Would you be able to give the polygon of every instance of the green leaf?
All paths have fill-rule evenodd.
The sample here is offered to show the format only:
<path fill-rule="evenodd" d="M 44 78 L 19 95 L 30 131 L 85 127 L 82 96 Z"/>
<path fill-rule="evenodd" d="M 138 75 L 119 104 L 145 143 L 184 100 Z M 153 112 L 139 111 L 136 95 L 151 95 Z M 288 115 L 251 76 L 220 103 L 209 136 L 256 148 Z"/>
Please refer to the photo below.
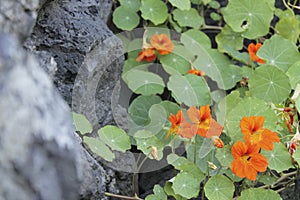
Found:
<path fill-rule="evenodd" d="M 113 13 L 113 21 L 115 25 L 119 28 L 123 30 L 131 30 L 135 28 L 139 23 L 139 17 L 137 13 L 129 8 L 123 6 L 119 6 Z"/>
<path fill-rule="evenodd" d="M 176 176 L 174 182 L 173 180 L 173 184 L 172 188 L 174 189 L 175 193 L 180 195 L 184 197 L 189 199 L 198 196 L 200 189 L 200 181 L 191 174 L 186 172 L 182 172 L 177 175 Z"/>
<path fill-rule="evenodd" d="M 140 5 L 141 5 L 141 1 L 139 0 L 119 0 L 120 4 L 125 7 L 131 9 L 131 10 L 136 12 L 139 11 Z"/>
<path fill-rule="evenodd" d="M 300 33 L 300 29 L 299 27 L 300 23 L 295 16 L 291 16 L 289 17 L 285 17 L 281 18 L 277 24 L 276 23 L 275 29 L 276 29 L 278 34 L 279 34 L 285 38 L 289 39 L 291 41 L 296 44 L 297 40 L 299 37 Z"/>
<path fill-rule="evenodd" d="M 300 163 L 300 152 L 299 148 L 298 148 L 293 155 L 294 160 L 298 163 L 299 166 Z"/>
<path fill-rule="evenodd" d="M 271 174 L 265 174 L 261 175 L 258 179 L 258 181 L 264 183 L 266 185 L 270 185 L 274 184 L 277 180 L 278 179 L 274 176 L 269 175 Z"/>
<path fill-rule="evenodd" d="M 223 90 L 215 90 L 211 92 L 211 95 L 214 102 L 217 103 L 226 96 L 226 92 Z"/>
<path fill-rule="evenodd" d="M 191 174 L 196 178 L 200 180 L 198 181 L 202 181 L 205 177 L 204 175 L 198 167 L 192 162 L 184 157 L 181 157 L 175 154 L 169 154 L 167 158 L 168 164 L 173 165 L 175 169 L 180 170 Z"/>
<path fill-rule="evenodd" d="M 152 151 L 151 147 L 155 147 L 157 149 L 157 153 L 158 159 L 159 160 L 163 157 L 163 153 L 162 151 L 164 147 L 164 145 L 151 131 L 145 130 L 140 130 L 135 133 L 134 138 L 136 140 L 137 148 L 143 152 L 144 154 L 152 159 L 153 159 L 153 155 L 152 157 L 151 152 Z"/>
<path fill-rule="evenodd" d="M 281 200 L 281 199 L 280 195 L 276 192 L 270 189 L 266 190 L 268 189 L 254 188 L 249 188 L 251 189 L 247 189 L 243 191 L 242 190 L 241 196 L 236 199 L 241 200 L 258 199 L 268 199 L 277 200 Z"/>
<path fill-rule="evenodd" d="M 206 82 L 203 78 L 204 77 L 189 74 L 184 76 L 178 75 L 173 75 L 169 78 L 168 87 L 172 92 L 172 96 L 175 98 L 178 103 L 183 103 L 187 105 L 188 106 L 197 106 L 209 104 L 210 106 L 211 102 L 210 91 L 208 86 Z"/>
<path fill-rule="evenodd" d="M 171 114 L 171 113 L 175 115 L 177 114 L 178 110 L 180 110 L 180 108 L 176 103 L 172 102 L 165 100 L 167 101 L 163 101 L 158 104 L 162 106 L 163 106 L 168 116 L 169 115 Z"/>
<path fill-rule="evenodd" d="M 191 6 L 190 0 L 169 0 L 169 1 L 172 5 L 173 6 L 179 8 L 181 10 L 188 10 L 192 7 Z"/>
<path fill-rule="evenodd" d="M 227 25 L 225 25 L 221 31 L 216 37 L 216 41 L 218 45 L 218 50 L 222 52 L 226 52 L 226 49 L 224 49 L 224 46 L 227 46 L 233 49 L 237 50 L 241 50 L 243 47 L 243 38 L 240 33 L 235 32 Z"/>
<path fill-rule="evenodd" d="M 269 31 L 269 27 L 270 23 L 273 18 L 273 12 L 270 6 L 270 0 L 231 0 L 223 11 L 224 19 L 227 24 L 236 32 L 242 32 L 242 36 L 250 39 L 254 39 L 266 35 Z"/>
<path fill-rule="evenodd" d="M 209 5 L 211 8 L 215 9 L 219 9 L 221 6 L 219 2 L 215 0 L 214 0 L 210 2 Z"/>
<path fill-rule="evenodd" d="M 210 49 L 211 47 L 211 43 L 210 39 L 204 32 L 194 29 L 190 29 L 182 34 L 180 40 L 184 45 L 184 46 L 190 50 L 195 54 L 196 56 L 198 51 L 204 51 L 201 49 Z"/>
<path fill-rule="evenodd" d="M 221 15 L 216 12 L 211 12 L 210 14 L 210 18 L 214 20 L 215 21 L 220 21 L 222 19 Z"/>
<path fill-rule="evenodd" d="M 176 9 L 172 12 L 174 19 L 175 20 L 176 20 L 181 27 L 191 27 L 197 29 L 199 29 L 202 24 L 203 26 L 204 20 L 199 14 L 196 9 L 192 8 L 189 10 L 184 10 Z"/>
<path fill-rule="evenodd" d="M 149 111 L 149 113 L 150 123 L 146 126 L 144 126 L 144 129 L 147 130 L 151 131 L 154 134 L 156 134 L 160 132 L 164 127 L 164 125 L 166 121 L 168 116 L 166 111 L 162 105 L 158 104 L 153 104 L 155 105 L 152 105 Z"/>
<path fill-rule="evenodd" d="M 248 65 L 250 61 L 250 57 L 248 53 L 249 52 L 242 52 L 242 53 L 229 46 L 225 44 L 223 44 L 222 49 L 219 51 L 221 51 L 225 50 L 223 51 L 225 52 L 234 59 L 241 62 L 242 63 L 246 64 Z"/>
<path fill-rule="evenodd" d="M 216 152 L 216 157 L 219 161 L 222 166 L 230 167 L 231 163 L 233 160 L 232 154 L 231 151 L 231 147 L 230 145 L 226 145 L 222 148 L 217 150 L 219 151 Z"/>
<path fill-rule="evenodd" d="M 225 124 L 225 120 L 228 116 L 228 115 L 233 108 L 243 99 L 240 98 L 240 94 L 238 91 L 234 91 L 221 100 L 220 101 L 217 105 L 215 112 L 217 118 L 218 124 L 219 122 L 222 126 L 223 125 Z"/>
<path fill-rule="evenodd" d="M 299 71 L 300 67 L 300 61 L 299 61 L 295 63 L 288 69 L 289 70 L 285 73 L 289 76 L 291 86 L 293 90 L 296 88 L 297 84 L 300 84 L 300 75 Z"/>
<path fill-rule="evenodd" d="M 155 95 L 147 96 L 142 95 L 133 100 L 128 109 L 128 113 L 131 119 L 138 125 L 146 125 L 149 123 L 150 119 L 148 115 L 148 111 L 149 111 L 152 105 L 157 104 L 161 102 L 161 98 Z"/>
<path fill-rule="evenodd" d="M 173 52 L 167 55 L 165 55 L 160 57 L 160 61 L 165 71 L 170 74 L 187 74 L 188 70 L 191 69 L 190 62 L 193 58 L 192 52 L 191 54 L 189 51 L 189 50 L 182 46 L 175 46 Z"/>
<path fill-rule="evenodd" d="M 265 41 L 263 45 L 259 50 L 257 53 L 258 57 L 259 57 L 266 61 L 266 64 L 274 65 L 275 66 L 286 72 L 291 65 L 300 60 L 300 54 L 299 54 L 297 46 L 290 41 L 290 40 L 286 39 L 281 36 L 277 35 L 273 35 L 270 39 Z"/>
<path fill-rule="evenodd" d="M 167 18 L 168 16 L 168 9 L 166 5 L 163 1 L 159 0 L 142 0 L 141 8 L 140 8 L 142 15 L 142 16 L 145 20 L 149 20 L 154 23 L 154 25 L 162 24 Z"/>
<path fill-rule="evenodd" d="M 202 0 L 202 2 L 205 6 L 206 5 L 212 1 L 210 0 Z"/>
<path fill-rule="evenodd" d="M 245 116 L 264 116 L 265 119 L 263 127 L 271 130 L 275 130 L 276 126 L 277 118 L 274 112 L 269 105 L 268 105 L 263 101 L 259 99 L 252 97 L 247 97 L 249 98 L 245 98 L 238 103 L 231 111 L 226 118 L 226 122 L 225 123 L 227 131 L 227 135 L 230 136 L 233 141 L 234 142 L 238 140 L 243 140 L 243 135 L 240 130 L 240 120 Z"/>
<path fill-rule="evenodd" d="M 98 132 L 99 138 L 113 150 L 124 152 L 132 147 L 131 146 L 130 138 L 125 131 L 115 126 L 108 125 L 98 130 Z"/>
<path fill-rule="evenodd" d="M 182 27 L 179 26 L 178 23 L 173 20 L 172 15 L 169 15 L 168 20 L 174 30 L 179 33 L 182 32 Z"/>
<path fill-rule="evenodd" d="M 91 150 L 93 152 L 104 159 L 110 162 L 112 162 L 115 157 L 114 153 L 99 139 L 98 138 L 94 138 L 85 136 L 83 138 L 83 142 L 88 145 L 88 146 Z"/>
<path fill-rule="evenodd" d="M 167 196 L 166 193 L 165 193 L 163 188 L 159 185 L 155 185 L 153 190 L 154 192 L 154 194 L 150 195 L 149 194 L 146 198 L 146 200 L 167 200 Z"/>
<path fill-rule="evenodd" d="M 232 182 L 226 177 L 222 175 L 218 175 L 211 177 L 205 185 L 204 188 L 205 194 L 207 198 L 213 200 L 217 200 L 232 199 L 234 192 L 235 187 L 234 186 L 233 182 Z"/>
<path fill-rule="evenodd" d="M 197 54 L 198 58 L 192 63 L 195 68 L 205 72 L 205 74 L 215 81 L 216 81 L 219 88 L 220 89 L 228 90 L 235 86 L 235 83 L 232 82 L 231 77 L 235 71 L 234 71 L 229 67 L 228 66 L 233 63 L 227 57 L 216 50 L 214 49 L 205 49 L 203 48 L 202 50 L 197 52 Z"/>
<path fill-rule="evenodd" d="M 281 172 L 290 168 L 293 168 L 292 162 L 290 154 L 284 144 L 280 143 L 274 143 L 274 148 L 272 151 L 262 150 L 261 153 L 267 158 L 268 162 L 268 166 L 269 168 L 277 171 L 277 172 Z"/>
<path fill-rule="evenodd" d="M 172 196 L 177 200 L 187 200 L 187 199 L 179 195 L 175 194 L 175 193 L 172 187 L 172 183 L 170 182 L 166 182 L 165 186 L 164 187 L 164 191 L 165 191 L 167 195 Z"/>
<path fill-rule="evenodd" d="M 138 94 L 147 95 L 158 94 L 162 94 L 165 86 L 162 78 L 159 76 L 151 72 L 144 71 L 132 69 L 126 73 L 126 78 L 128 82 L 128 87 L 134 92 Z"/>
<path fill-rule="evenodd" d="M 289 96 L 291 89 L 288 76 L 282 71 L 275 67 L 270 65 L 263 65 L 256 69 L 255 71 L 251 76 L 249 79 L 248 83 L 249 89 L 251 96 L 253 96 L 263 100 L 267 102 L 271 102 L 277 104 L 281 103 L 282 102 L 289 97 Z"/>
<path fill-rule="evenodd" d="M 73 112 L 72 111 L 73 123 L 77 132 L 78 130 L 82 136 L 83 135 L 86 133 L 91 133 L 93 129 L 92 125 L 91 124 L 88 120 L 84 115 Z"/>

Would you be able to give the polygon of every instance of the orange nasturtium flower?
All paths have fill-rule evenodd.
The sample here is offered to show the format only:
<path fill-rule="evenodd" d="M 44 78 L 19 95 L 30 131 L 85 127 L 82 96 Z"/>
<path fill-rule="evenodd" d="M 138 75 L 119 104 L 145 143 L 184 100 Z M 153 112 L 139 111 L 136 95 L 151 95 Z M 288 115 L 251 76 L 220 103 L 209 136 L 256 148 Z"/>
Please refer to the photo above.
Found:
<path fill-rule="evenodd" d="M 184 116 L 182 112 L 182 110 L 179 110 L 176 115 L 175 115 L 171 113 L 169 119 L 170 123 L 171 121 L 171 126 L 168 132 L 167 133 L 166 139 L 167 138 L 172 134 L 178 134 L 181 126 L 182 124 L 185 120 Z"/>
<path fill-rule="evenodd" d="M 264 121 L 264 117 L 262 116 L 251 116 L 247 117 L 243 117 L 240 122 L 240 125 L 241 131 L 244 135 L 244 139 L 248 145 L 257 145 L 261 148 L 267 150 L 272 150 L 274 147 L 273 142 L 278 142 L 281 140 L 280 139 L 275 132 L 270 131 L 269 129 L 263 128 Z"/>
<path fill-rule="evenodd" d="M 248 46 L 248 50 L 250 58 L 253 61 L 255 61 L 259 63 L 263 64 L 266 62 L 260 58 L 256 55 L 257 51 L 259 50 L 262 45 L 261 43 L 257 43 L 256 46 L 254 43 L 250 43 Z"/>
<path fill-rule="evenodd" d="M 250 146 L 244 143 L 245 142 L 237 141 L 232 147 L 232 155 L 234 159 L 231 164 L 231 169 L 234 174 L 241 178 L 246 178 L 253 181 L 256 180 L 257 173 L 259 172 L 263 172 L 267 169 L 268 163 L 267 158 L 262 155 L 259 152 L 260 149 L 258 145 Z"/>
<path fill-rule="evenodd" d="M 168 54 L 173 51 L 174 47 L 174 46 L 172 42 L 169 37 L 165 34 L 159 34 L 161 35 L 155 34 L 154 34 L 150 40 L 150 42 L 153 48 L 155 48 L 161 55 L 165 55 Z"/>
<path fill-rule="evenodd" d="M 156 60 L 156 56 L 155 51 L 153 48 L 143 48 L 141 52 L 139 52 L 138 57 L 136 59 L 137 62 L 146 61 L 150 62 Z"/>
<path fill-rule="evenodd" d="M 194 69 L 192 69 L 188 71 L 188 74 L 193 74 L 199 76 L 205 76 L 205 73 L 203 71 Z"/>
<path fill-rule="evenodd" d="M 205 105 L 207 106 L 201 106 L 200 109 L 198 109 L 194 106 L 190 107 L 187 111 L 188 116 L 191 121 L 192 122 L 194 127 L 196 127 L 196 133 L 203 137 L 206 137 L 206 135 L 210 126 L 210 125 L 212 118 L 210 109 L 209 105 Z"/>

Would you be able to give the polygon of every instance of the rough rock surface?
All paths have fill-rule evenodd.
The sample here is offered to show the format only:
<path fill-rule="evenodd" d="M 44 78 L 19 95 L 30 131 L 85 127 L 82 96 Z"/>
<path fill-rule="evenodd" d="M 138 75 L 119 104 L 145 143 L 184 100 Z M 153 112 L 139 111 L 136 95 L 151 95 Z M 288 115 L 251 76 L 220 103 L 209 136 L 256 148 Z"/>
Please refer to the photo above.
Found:
<path fill-rule="evenodd" d="M 115 37 L 105 24 L 102 19 L 107 18 L 109 9 L 106 8 L 111 4 L 108 0 L 102 1 L 95 0 L 81 1 L 74 0 L 60 1 L 52 0 L 54 1 L 47 1 L 39 11 L 37 21 L 30 39 L 26 42 L 26 46 L 33 51 L 46 51 L 52 56 L 57 64 L 57 70 L 54 77 L 54 82 L 65 100 L 72 106 L 72 110 L 85 114 L 90 121 L 99 128 L 105 125 L 114 123 L 111 108 L 111 96 L 116 83 L 120 78 L 121 69 L 123 64 L 123 50 L 121 41 Z"/>
<path fill-rule="evenodd" d="M 69 108 L 54 88 L 51 81 L 45 72 L 41 70 L 33 56 L 28 56 L 18 43 L 6 34 L 0 33 L 0 97 L 0 126 L 1 130 L 0 139 L 0 174 L 1 178 L 0 187 L 0 198 L 9 200 L 20 199 L 24 200 L 41 199 L 46 200 L 77 199 L 80 183 L 82 170 L 81 165 L 80 150 L 80 146 L 75 138 Z"/>
<path fill-rule="evenodd" d="M 45 54 L 47 62 L 39 61 L 47 64 L 43 67 L 50 75 L 54 74 L 53 80 L 60 93 L 72 108 L 73 111 L 84 114 L 94 126 L 95 130 L 108 124 L 114 124 L 111 102 L 113 91 L 116 100 L 119 94 L 115 88 L 119 79 L 124 60 L 122 43 L 108 28 L 105 23 L 110 12 L 111 1 L 107 0 L 89 0 L 85 1 L 71 0 L 60 1 L 56 0 L 52 0 L 45 3 L 39 10 L 37 21 L 30 38 L 26 42 L 25 46 L 32 51 L 35 55 Z M 80 197 L 83 199 L 106 199 L 103 195 L 104 191 L 126 195 L 132 195 L 132 174 L 127 172 L 132 172 L 134 169 L 126 169 L 114 168 L 114 165 L 132 167 L 128 163 L 135 163 L 133 155 L 120 155 L 118 161 L 111 163 L 106 163 L 101 160 L 95 161 L 96 156 L 91 157 L 87 151 L 83 149 L 81 154 L 84 159 L 84 178 L 80 188 Z M 53 58 L 56 67 L 50 67 L 49 62 Z"/>

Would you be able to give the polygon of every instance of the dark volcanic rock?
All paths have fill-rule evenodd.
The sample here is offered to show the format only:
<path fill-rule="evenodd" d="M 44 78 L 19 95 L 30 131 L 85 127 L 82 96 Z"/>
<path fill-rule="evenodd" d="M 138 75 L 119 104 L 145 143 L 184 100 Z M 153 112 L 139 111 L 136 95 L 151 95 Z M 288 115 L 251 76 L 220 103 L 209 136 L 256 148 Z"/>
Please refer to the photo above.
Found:
<path fill-rule="evenodd" d="M 42 71 L 33 57 L 28 55 L 12 38 L 5 34 L 0 34 L 0 107 L 1 111 L 0 116 L 0 174 L 1 178 L 0 187 L 0 196 L 4 199 L 12 200 L 17 199 L 27 200 L 38 199 L 48 200 L 73 199 L 77 198 L 82 173 L 79 143 L 75 139 L 74 132 L 69 109 L 67 105 L 56 91 L 46 73 Z"/>

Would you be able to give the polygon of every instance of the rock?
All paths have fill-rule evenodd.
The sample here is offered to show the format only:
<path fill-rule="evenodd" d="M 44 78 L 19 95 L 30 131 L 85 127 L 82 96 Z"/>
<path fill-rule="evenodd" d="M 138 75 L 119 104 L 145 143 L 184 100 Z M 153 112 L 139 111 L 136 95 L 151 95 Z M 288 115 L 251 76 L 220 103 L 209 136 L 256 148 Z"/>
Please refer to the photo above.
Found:
<path fill-rule="evenodd" d="M 56 71 L 49 69 L 49 65 L 43 68 L 50 74 L 54 73 L 53 80 L 60 93 L 75 112 L 84 114 L 94 126 L 95 130 L 108 124 L 114 124 L 111 102 L 112 95 L 116 85 L 120 78 L 122 67 L 124 62 L 122 42 L 110 31 L 104 21 L 106 21 L 110 12 L 111 1 L 107 0 L 88 0 L 84 1 L 72 0 L 54 1 L 47 1 L 40 9 L 38 14 L 37 21 L 30 38 L 26 41 L 25 46 L 38 56 L 41 52 L 45 52 L 49 59 L 53 58 L 56 64 Z M 127 169 L 131 167 L 128 163 L 135 163 L 134 157 L 126 154 L 120 155 L 118 160 L 113 163 L 106 163 L 91 152 L 82 149 L 81 155 L 84 160 L 83 164 L 84 170 L 83 181 L 79 191 L 81 199 L 107 199 L 103 195 L 105 191 L 125 195 L 132 196 L 132 172 L 135 169 Z M 126 170 L 118 168 L 114 168 L 116 162 L 120 166 L 127 166 Z M 118 99 L 118 93 L 116 93 L 116 99 Z M 116 111 L 114 114 L 119 115 Z"/>
<path fill-rule="evenodd" d="M 0 196 L 4 199 L 20 199 L 25 200 L 40 199 L 44 200 L 77 199 L 82 173 L 80 153 L 80 146 L 75 137 L 69 108 L 54 88 L 51 81 L 45 72 L 41 70 L 34 58 L 25 53 L 25 52 L 18 43 L 6 34 L 0 33 L 0 94 L 1 98 L 0 103 L 0 126 L 1 130 L 0 139 L 0 174 L 1 178 L 0 187 Z"/>
<path fill-rule="evenodd" d="M 21 0 L 17 1 L 7 0 L 1 0 L 0 7 L 0 27 L 1 27 L 0 31 L 7 33 L 9 33 L 17 37 L 20 41 L 24 41 L 30 34 L 31 30 L 34 25 L 37 13 L 36 12 L 39 6 L 39 0 Z"/>
<path fill-rule="evenodd" d="M 99 128 L 107 124 L 114 124 L 111 106 L 111 96 L 114 88 L 117 82 L 120 78 L 121 70 L 124 63 L 122 42 L 111 32 L 101 18 L 103 19 L 108 17 L 108 8 L 111 4 L 110 1 L 104 0 L 100 2 L 97 0 L 90 0 L 82 2 L 75 0 L 69 0 L 65 1 L 47 1 L 39 11 L 37 21 L 30 39 L 26 43 L 26 47 L 34 51 L 46 51 L 52 56 L 57 64 L 57 70 L 54 77 L 54 82 L 62 96 L 75 111 L 86 115 L 93 125 Z"/>

